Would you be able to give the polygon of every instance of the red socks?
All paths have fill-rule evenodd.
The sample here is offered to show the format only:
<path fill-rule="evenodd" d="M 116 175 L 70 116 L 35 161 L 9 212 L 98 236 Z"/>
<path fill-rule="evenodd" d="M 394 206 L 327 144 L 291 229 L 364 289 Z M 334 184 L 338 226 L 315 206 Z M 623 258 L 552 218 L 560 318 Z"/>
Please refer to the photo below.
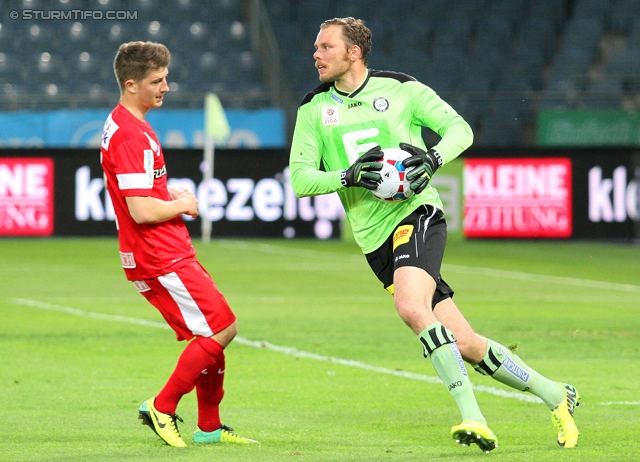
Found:
<path fill-rule="evenodd" d="M 211 432 L 221 427 L 221 422 L 219 414 L 219 405 L 224 395 L 223 383 L 224 379 L 225 363 L 224 354 L 214 365 L 208 368 L 206 374 L 201 374 L 200 378 L 196 383 L 196 388 L 198 408 L 198 426 L 202 431 Z"/>
<path fill-rule="evenodd" d="M 175 414 L 178 403 L 183 396 L 193 390 L 194 386 L 197 386 L 199 411 L 199 421 L 201 412 L 200 407 L 200 388 L 210 390 L 203 395 L 203 401 L 208 403 L 205 407 L 205 415 L 213 412 L 211 403 L 217 400 L 215 407 L 216 416 L 213 420 L 214 424 L 220 420 L 217 416 L 218 405 L 223 396 L 222 383 L 224 374 L 218 374 L 218 369 L 224 370 L 224 348 L 212 338 L 196 336 L 186 347 L 180 357 L 174 371 L 165 386 L 156 397 L 154 405 L 159 412 Z M 205 419 L 205 423 L 209 424 L 209 419 Z M 220 427 L 219 423 L 213 430 Z M 204 382 L 206 386 L 199 383 Z"/>

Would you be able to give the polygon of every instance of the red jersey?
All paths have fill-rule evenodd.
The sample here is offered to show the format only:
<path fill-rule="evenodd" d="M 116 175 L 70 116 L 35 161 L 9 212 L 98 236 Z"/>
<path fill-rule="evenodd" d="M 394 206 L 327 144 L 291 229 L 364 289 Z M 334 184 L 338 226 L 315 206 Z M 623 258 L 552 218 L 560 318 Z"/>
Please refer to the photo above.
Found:
<path fill-rule="evenodd" d="M 104 126 L 101 149 L 101 162 L 107 189 L 113 203 L 116 219 L 122 265 L 129 280 L 140 280 L 154 278 L 174 271 L 195 260 L 195 252 L 187 228 L 180 216 L 164 222 L 155 224 L 137 224 L 131 216 L 126 201 L 125 196 L 149 196 L 166 201 L 173 200 L 168 188 L 165 160 L 158 139 L 148 122 L 139 120 L 119 103 L 108 117 Z"/>

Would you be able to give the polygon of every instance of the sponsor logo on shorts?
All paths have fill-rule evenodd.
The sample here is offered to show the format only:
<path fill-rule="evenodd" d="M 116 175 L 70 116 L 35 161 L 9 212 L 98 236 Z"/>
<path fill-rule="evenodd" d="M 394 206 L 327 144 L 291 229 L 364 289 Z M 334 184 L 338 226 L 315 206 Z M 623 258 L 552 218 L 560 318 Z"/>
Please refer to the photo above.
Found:
<path fill-rule="evenodd" d="M 506 370 L 517 378 L 526 383 L 528 381 L 530 374 L 525 371 L 515 363 L 507 357 L 502 364 L 502 365 Z"/>
<path fill-rule="evenodd" d="M 143 292 L 150 290 L 150 288 L 144 281 L 140 280 L 138 281 L 133 281 L 133 283 L 137 290 L 142 293 Z"/>
<path fill-rule="evenodd" d="M 402 259 L 406 259 L 410 258 L 410 255 L 408 254 L 402 254 L 404 255 L 400 255 L 395 258 L 395 261 L 398 261 Z"/>
<path fill-rule="evenodd" d="M 395 250 L 398 246 L 409 242 L 413 229 L 413 225 L 405 225 L 398 227 L 394 233 L 393 238 L 393 250 Z"/>

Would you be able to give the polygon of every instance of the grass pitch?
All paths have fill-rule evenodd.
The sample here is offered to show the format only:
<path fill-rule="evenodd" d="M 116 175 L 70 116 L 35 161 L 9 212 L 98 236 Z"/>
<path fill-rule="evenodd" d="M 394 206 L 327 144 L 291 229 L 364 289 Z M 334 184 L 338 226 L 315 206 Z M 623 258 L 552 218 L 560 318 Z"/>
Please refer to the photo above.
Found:
<path fill-rule="evenodd" d="M 241 336 L 227 350 L 226 394 L 222 407 L 223 421 L 241 434 L 261 441 L 260 446 L 196 446 L 190 442 L 197 421 L 194 395 L 186 395 L 177 411 L 184 420 L 180 427 L 188 448 L 169 448 L 137 420 L 137 406 L 162 388 L 183 348 L 152 306 L 123 277 L 115 239 L 0 239 L 0 460 L 23 461 L 435 461 L 483 460 L 510 461 L 639 461 L 640 392 L 637 387 L 640 376 L 640 247 L 603 243 L 451 240 L 442 274 L 456 292 L 455 300 L 477 331 L 506 345 L 518 344 L 518 354 L 545 376 L 577 386 L 584 400 L 575 417 L 582 434 L 577 449 L 560 450 L 546 406 L 470 370 L 481 408 L 499 439 L 499 447 L 488 456 L 475 448 L 461 448 L 449 438 L 450 427 L 460 422 L 457 408 L 428 361 L 423 358 L 421 346 L 395 312 L 391 297 L 382 289 L 354 244 L 338 242 L 263 240 L 217 240 L 207 247 L 195 243 L 200 258 L 238 315 Z"/>

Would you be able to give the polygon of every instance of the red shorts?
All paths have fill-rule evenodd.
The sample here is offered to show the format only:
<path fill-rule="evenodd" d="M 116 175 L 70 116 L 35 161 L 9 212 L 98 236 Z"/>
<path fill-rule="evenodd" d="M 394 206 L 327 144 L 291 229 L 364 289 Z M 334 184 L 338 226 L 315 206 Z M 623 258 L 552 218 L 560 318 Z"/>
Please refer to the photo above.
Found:
<path fill-rule="evenodd" d="M 211 277 L 199 262 L 195 261 L 188 264 L 174 272 L 151 279 L 133 282 L 137 289 L 151 304 L 157 308 L 171 327 L 175 332 L 178 340 L 188 340 L 197 335 L 208 337 L 223 330 L 235 321 L 236 317 L 224 297 L 218 290 Z"/>

